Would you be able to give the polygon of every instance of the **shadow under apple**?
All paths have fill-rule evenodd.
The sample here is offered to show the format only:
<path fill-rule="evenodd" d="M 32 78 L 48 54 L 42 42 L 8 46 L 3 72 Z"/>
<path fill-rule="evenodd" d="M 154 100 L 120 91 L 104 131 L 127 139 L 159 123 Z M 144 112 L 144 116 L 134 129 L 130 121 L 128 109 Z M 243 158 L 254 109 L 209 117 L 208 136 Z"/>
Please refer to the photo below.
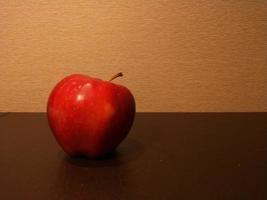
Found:
<path fill-rule="evenodd" d="M 95 160 L 89 159 L 82 157 L 69 157 L 61 151 L 60 156 L 62 159 L 58 160 L 56 171 L 54 172 L 53 181 L 49 192 L 59 199 L 110 199 L 117 199 L 119 195 L 126 199 L 130 191 L 131 193 L 132 181 L 134 178 L 134 173 L 136 166 L 145 150 L 143 145 L 137 140 L 128 137 L 119 147 L 116 151 L 105 157 Z"/>
<path fill-rule="evenodd" d="M 96 167 L 103 167 L 126 164 L 133 161 L 137 159 L 143 154 L 144 150 L 144 146 L 138 140 L 131 138 L 127 138 L 126 140 L 122 142 L 116 150 L 102 157 L 95 159 L 89 159 L 84 156 L 72 157 L 71 157 L 66 154 L 63 155 L 63 159 L 68 163 L 72 165 L 76 165 L 76 166 L 89 168 Z"/>

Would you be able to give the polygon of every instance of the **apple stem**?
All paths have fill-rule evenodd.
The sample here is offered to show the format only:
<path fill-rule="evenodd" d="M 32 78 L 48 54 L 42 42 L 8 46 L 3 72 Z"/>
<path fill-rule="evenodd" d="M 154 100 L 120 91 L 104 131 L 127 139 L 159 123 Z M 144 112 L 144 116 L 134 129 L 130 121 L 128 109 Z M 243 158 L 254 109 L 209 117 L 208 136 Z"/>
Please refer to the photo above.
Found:
<path fill-rule="evenodd" d="M 118 77 L 122 77 L 123 75 L 122 71 L 121 73 L 120 71 L 119 73 L 115 75 L 109 80 L 110 82 Z"/>

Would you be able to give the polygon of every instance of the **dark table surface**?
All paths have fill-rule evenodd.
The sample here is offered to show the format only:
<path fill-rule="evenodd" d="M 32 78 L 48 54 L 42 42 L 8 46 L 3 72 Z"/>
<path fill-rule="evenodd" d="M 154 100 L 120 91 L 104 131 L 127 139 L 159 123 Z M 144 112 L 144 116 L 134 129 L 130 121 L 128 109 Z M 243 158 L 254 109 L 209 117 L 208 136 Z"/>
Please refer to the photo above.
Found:
<path fill-rule="evenodd" d="M 112 156 L 101 160 L 88 160 L 80 158 L 71 158 L 65 155 L 54 140 L 50 130 L 44 113 L 12 113 L 0 116 L 0 200 L 25 199 L 29 200 L 38 199 L 52 200 L 57 199 L 88 199 L 92 200 L 97 199 L 156 199 L 211 199 L 236 200 L 241 199 L 262 200 L 267 199 L 267 113 L 138 113 L 134 124 L 129 135 Z"/>

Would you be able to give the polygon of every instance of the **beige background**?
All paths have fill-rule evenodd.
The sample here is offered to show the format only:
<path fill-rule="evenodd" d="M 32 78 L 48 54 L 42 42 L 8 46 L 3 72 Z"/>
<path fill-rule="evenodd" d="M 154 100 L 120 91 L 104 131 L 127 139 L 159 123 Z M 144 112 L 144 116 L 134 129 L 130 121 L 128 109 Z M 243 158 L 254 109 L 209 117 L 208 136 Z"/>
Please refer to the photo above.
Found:
<path fill-rule="evenodd" d="M 267 111 L 267 0 L 254 1 L 222 0 L 189 1 L 168 0 L 150 1 L 134 0 L 130 1 L 120 0 L 115 1 L 109 0 L 22 0 L 0 0 L 0 111 L 45 111 L 47 95 L 56 82 L 66 75 L 73 73 L 83 73 L 105 79 L 120 71 L 124 72 L 125 77 L 115 82 L 128 86 L 136 98 L 138 111 Z"/>

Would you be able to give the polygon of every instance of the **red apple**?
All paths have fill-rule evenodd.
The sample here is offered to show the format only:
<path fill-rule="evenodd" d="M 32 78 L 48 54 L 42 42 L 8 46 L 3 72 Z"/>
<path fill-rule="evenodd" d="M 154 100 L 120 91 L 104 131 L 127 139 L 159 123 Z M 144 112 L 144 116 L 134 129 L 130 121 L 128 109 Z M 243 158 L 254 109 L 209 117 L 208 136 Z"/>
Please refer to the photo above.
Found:
<path fill-rule="evenodd" d="M 50 94 L 47 105 L 47 115 L 50 127 L 57 141 L 66 153 L 72 156 L 83 155 L 92 158 L 101 157 L 113 151 L 122 141 L 127 135 L 133 123 L 135 114 L 135 101 L 133 96 L 129 90 L 125 87 L 111 82 L 115 77 L 122 76 L 122 72 L 113 77 L 110 81 L 105 81 L 84 75 L 78 74 L 71 75 L 66 77 L 57 84 Z"/>

